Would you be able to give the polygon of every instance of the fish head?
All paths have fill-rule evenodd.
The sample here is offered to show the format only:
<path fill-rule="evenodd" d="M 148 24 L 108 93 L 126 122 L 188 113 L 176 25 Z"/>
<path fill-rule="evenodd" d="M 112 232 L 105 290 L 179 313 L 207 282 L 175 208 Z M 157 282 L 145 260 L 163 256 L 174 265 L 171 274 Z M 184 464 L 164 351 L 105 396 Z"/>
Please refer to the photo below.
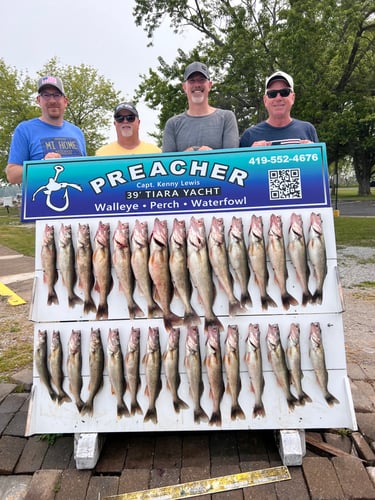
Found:
<path fill-rule="evenodd" d="M 207 335 L 206 344 L 210 346 L 210 348 L 216 352 L 219 351 L 220 347 L 220 334 L 219 327 L 216 325 L 209 325 L 207 328 Z"/>
<path fill-rule="evenodd" d="M 150 326 L 148 331 L 147 346 L 147 351 L 150 352 L 156 351 L 159 347 L 159 328 L 157 327 L 152 327 Z"/>
<path fill-rule="evenodd" d="M 312 343 L 315 347 L 319 347 L 321 343 L 321 330 L 319 322 L 312 322 L 310 325 L 310 339 Z"/>
<path fill-rule="evenodd" d="M 259 325 L 257 322 L 256 324 L 250 323 L 248 329 L 248 333 L 247 342 L 251 344 L 255 349 L 259 348 L 260 344 L 260 332 Z"/>
<path fill-rule="evenodd" d="M 262 216 L 257 216 L 253 213 L 251 220 L 251 222 L 249 232 L 253 235 L 258 239 L 262 239 L 263 237 L 263 223 Z"/>
<path fill-rule="evenodd" d="M 291 323 L 288 337 L 289 341 L 293 344 L 296 345 L 299 343 L 300 333 L 300 327 L 298 323 Z"/>
<path fill-rule="evenodd" d="M 119 220 L 113 236 L 113 240 L 115 245 L 121 248 L 127 248 L 129 245 L 129 223 L 120 221 Z"/>
<path fill-rule="evenodd" d="M 109 351 L 109 352 L 113 353 L 117 352 L 120 348 L 120 343 L 119 330 L 116 328 L 109 328 L 108 337 L 107 347 Z"/>
<path fill-rule="evenodd" d="M 38 340 L 39 344 L 42 344 L 47 343 L 47 330 L 38 330 Z"/>
<path fill-rule="evenodd" d="M 198 327 L 194 325 L 194 326 L 190 325 L 187 329 L 186 342 L 186 346 L 187 350 L 194 351 L 196 351 L 198 346 L 199 340 L 199 332 Z"/>
<path fill-rule="evenodd" d="M 322 219 L 320 214 L 317 214 L 313 212 L 310 215 L 310 229 L 319 235 L 320 235 L 323 233 L 322 226 Z"/>
<path fill-rule="evenodd" d="M 131 327 L 129 339 L 128 344 L 128 351 L 133 351 L 137 349 L 139 345 L 140 337 L 140 328 L 136 327 Z"/>
<path fill-rule="evenodd" d="M 88 242 L 90 241 L 90 228 L 89 224 L 83 223 L 85 224 L 78 223 L 78 245 L 79 243 L 82 247 L 83 246 Z"/>
<path fill-rule="evenodd" d="M 60 332 L 57 330 L 53 330 L 51 344 L 51 350 L 55 350 L 60 344 Z"/>
<path fill-rule="evenodd" d="M 270 219 L 270 223 L 269 234 L 281 239 L 283 237 L 282 228 L 282 221 L 281 216 L 273 214 L 271 214 Z"/>
<path fill-rule="evenodd" d="M 303 224 L 302 217 L 300 214 L 292 213 L 290 220 L 290 225 L 289 232 L 292 232 L 295 236 L 299 238 L 303 236 Z"/>
<path fill-rule="evenodd" d="M 79 351 L 81 346 L 81 331 L 79 330 L 72 330 L 69 341 L 69 350 L 71 353 L 75 353 Z"/>
<path fill-rule="evenodd" d="M 168 347 L 171 349 L 177 349 L 179 345 L 180 331 L 180 329 L 178 328 L 171 328 L 169 331 L 168 343 Z"/>
<path fill-rule="evenodd" d="M 216 218 L 215 215 L 212 219 L 212 220 L 209 237 L 215 241 L 216 243 L 221 245 L 225 242 L 224 229 L 224 223 L 223 218 Z"/>
<path fill-rule="evenodd" d="M 60 227 L 59 236 L 59 241 L 60 245 L 65 246 L 69 244 L 72 238 L 72 229 L 70 224 L 65 225 L 62 223 Z"/>
<path fill-rule="evenodd" d="M 90 343 L 93 348 L 96 348 L 101 342 L 100 334 L 100 330 L 98 327 L 97 329 L 91 328 L 90 339 Z"/>
<path fill-rule="evenodd" d="M 278 324 L 269 324 L 266 336 L 267 342 L 268 343 L 270 347 L 275 348 L 279 345 L 280 341 L 280 337 L 279 328 Z"/>
<path fill-rule="evenodd" d="M 225 342 L 229 348 L 230 347 L 232 350 L 236 350 L 238 346 L 238 341 L 239 335 L 238 326 L 236 325 L 228 325 L 227 330 L 227 335 L 225 341 Z"/>
<path fill-rule="evenodd" d="M 150 237 L 150 241 L 152 239 L 158 244 L 163 247 L 167 246 L 168 235 L 168 231 L 167 222 L 166 220 L 161 221 L 160 219 L 156 218 L 155 218 L 152 232 Z"/>
<path fill-rule="evenodd" d="M 105 247 L 109 246 L 110 227 L 109 223 L 102 223 L 100 220 L 99 223 L 95 237 L 95 241 L 100 245 L 103 247 Z"/>
<path fill-rule="evenodd" d="M 133 244 L 141 248 L 147 246 L 148 246 L 148 226 L 147 221 L 140 222 L 138 219 L 135 222 L 131 237 Z"/>
<path fill-rule="evenodd" d="M 173 226 L 172 230 L 171 239 L 177 245 L 182 247 L 185 243 L 186 239 L 186 229 L 185 220 L 178 220 L 176 217 L 173 222 Z"/>
<path fill-rule="evenodd" d="M 242 218 L 233 216 L 230 228 L 228 234 L 232 236 L 233 238 L 237 240 L 241 240 L 242 239 L 243 231 L 243 225 Z"/>
<path fill-rule="evenodd" d="M 206 235 L 204 222 L 204 218 L 197 219 L 193 216 L 191 219 L 189 228 L 188 233 L 188 239 L 190 244 L 199 250 L 199 249 L 203 248 L 206 244 Z"/>
<path fill-rule="evenodd" d="M 51 226 L 47 224 L 46 223 L 44 230 L 43 239 L 43 243 L 46 244 L 54 240 L 54 227 L 52 224 Z"/>

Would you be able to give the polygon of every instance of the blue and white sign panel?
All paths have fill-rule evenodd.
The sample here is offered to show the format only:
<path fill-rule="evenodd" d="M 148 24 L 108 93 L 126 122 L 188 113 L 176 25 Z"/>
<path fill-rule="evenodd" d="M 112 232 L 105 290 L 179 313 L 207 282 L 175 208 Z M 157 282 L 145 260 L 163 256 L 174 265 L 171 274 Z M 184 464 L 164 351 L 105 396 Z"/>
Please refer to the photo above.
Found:
<path fill-rule="evenodd" d="M 95 217 L 134 215 L 153 215 L 157 210 L 166 214 L 239 211 L 247 210 L 320 207 L 330 207 L 329 185 L 325 143 L 261 148 L 246 148 L 193 152 L 134 155 L 119 157 L 93 157 L 25 162 L 24 169 L 21 219 L 25 221 L 60 218 Z"/>

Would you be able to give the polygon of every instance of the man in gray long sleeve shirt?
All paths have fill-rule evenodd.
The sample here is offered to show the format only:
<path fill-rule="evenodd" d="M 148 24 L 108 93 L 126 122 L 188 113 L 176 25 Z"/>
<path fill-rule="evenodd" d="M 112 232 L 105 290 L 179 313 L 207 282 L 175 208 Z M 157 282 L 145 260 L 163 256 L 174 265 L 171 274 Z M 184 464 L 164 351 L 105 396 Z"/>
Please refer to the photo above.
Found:
<path fill-rule="evenodd" d="M 184 80 L 182 87 L 187 97 L 188 103 L 188 108 L 185 112 L 170 118 L 167 122 L 164 130 L 162 152 L 168 152 L 201 150 L 239 148 L 239 136 L 236 118 L 232 111 L 215 108 L 209 105 L 208 98 L 212 85 L 207 66 L 199 62 L 193 62 L 187 66 L 184 75 Z"/>

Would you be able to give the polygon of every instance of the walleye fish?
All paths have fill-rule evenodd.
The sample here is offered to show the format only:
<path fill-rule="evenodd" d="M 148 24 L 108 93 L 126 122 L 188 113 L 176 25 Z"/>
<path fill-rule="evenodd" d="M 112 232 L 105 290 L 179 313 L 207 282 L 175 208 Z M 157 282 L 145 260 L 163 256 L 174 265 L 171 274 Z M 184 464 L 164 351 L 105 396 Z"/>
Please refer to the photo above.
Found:
<path fill-rule="evenodd" d="M 54 226 L 46 224 L 44 230 L 41 251 L 41 262 L 43 273 L 43 281 L 48 287 L 47 305 L 56 304 L 60 304 L 55 289 L 55 285 L 58 279 L 58 274 L 56 266 L 57 256 L 56 246 L 54 236 Z"/>
<path fill-rule="evenodd" d="M 242 307 L 252 306 L 252 301 L 248 289 L 250 274 L 250 269 L 249 269 L 247 252 L 244 239 L 242 218 L 233 216 L 231 225 L 228 234 L 228 258 L 236 280 L 240 284 L 241 296 L 240 303 Z"/>
<path fill-rule="evenodd" d="M 321 330 L 319 322 L 312 322 L 310 326 L 310 343 L 309 354 L 316 376 L 318 383 L 321 388 L 324 397 L 328 405 L 340 404 L 336 397 L 331 394 L 328 389 L 328 372 L 326 368 L 324 348 L 322 343 Z"/>
<path fill-rule="evenodd" d="M 287 363 L 288 363 L 291 382 L 295 388 L 297 393 L 297 397 L 300 405 L 305 405 L 306 402 L 312 402 L 311 398 L 303 391 L 302 384 L 303 373 L 301 367 L 300 338 L 300 329 L 299 324 L 293 323 L 290 326 L 290 331 L 288 337 L 287 347 L 285 351 Z"/>
<path fill-rule="evenodd" d="M 89 224 L 82 224 L 78 223 L 77 245 L 76 256 L 76 262 L 78 278 L 78 287 L 83 290 L 84 298 L 84 313 L 88 315 L 91 311 L 96 313 L 96 306 L 91 295 L 95 280 L 93 270 L 92 257 L 93 253 L 90 236 L 90 228 Z"/>
<path fill-rule="evenodd" d="M 59 405 L 65 402 L 71 402 L 71 398 L 65 391 L 63 388 L 64 375 L 63 370 L 63 351 L 59 331 L 54 330 L 52 334 L 51 348 L 49 358 L 49 365 L 52 383 L 56 389 L 57 393 L 57 401 Z"/>
<path fill-rule="evenodd" d="M 202 370 L 200 349 L 199 342 L 199 331 L 197 326 L 190 325 L 187 329 L 185 344 L 185 357 L 184 361 L 189 385 L 189 392 L 194 404 L 194 422 L 198 423 L 209 420 L 208 416 L 202 408 L 200 402 L 204 389 L 202 377 Z"/>
<path fill-rule="evenodd" d="M 116 328 L 109 328 L 107 344 L 107 365 L 109 378 L 111 385 L 111 393 L 116 396 L 117 406 L 117 417 L 121 418 L 124 416 L 129 416 L 129 411 L 123 399 L 125 393 L 126 385 L 124 370 L 124 363 L 119 334 L 119 330 Z"/>
<path fill-rule="evenodd" d="M 308 287 L 310 271 L 307 260 L 307 251 L 303 228 L 303 224 L 301 215 L 292 212 L 290 223 L 289 232 L 289 238 L 288 249 L 291 260 L 296 272 L 297 278 L 302 286 L 302 305 L 306 305 L 307 303 L 312 301 L 312 295 Z"/>
<path fill-rule="evenodd" d="M 298 305 L 298 301 L 287 291 L 286 284 L 288 274 L 286 264 L 286 259 L 281 217 L 273 214 L 270 217 L 270 225 L 268 235 L 268 241 L 267 250 L 274 273 L 274 278 L 281 292 L 281 298 L 284 309 L 288 310 L 291 305 Z"/>
<path fill-rule="evenodd" d="M 188 326 L 191 325 L 200 325 L 200 319 L 198 315 L 191 305 L 192 286 L 187 265 L 187 241 L 185 221 L 174 219 L 172 232 L 170 238 L 169 245 L 170 249 L 169 266 L 172 281 L 176 294 L 181 301 L 184 307 L 184 324 Z"/>
<path fill-rule="evenodd" d="M 290 391 L 289 382 L 289 373 L 286 365 L 285 354 L 280 339 L 279 328 L 277 324 L 269 324 L 266 336 L 266 341 L 268 353 L 268 359 L 271 365 L 277 381 L 284 393 L 286 397 L 289 409 L 293 410 L 295 406 L 300 403 L 298 401 Z"/>
<path fill-rule="evenodd" d="M 69 383 L 70 392 L 71 392 L 74 398 L 78 410 L 80 413 L 84 405 L 84 403 L 81 397 L 81 392 L 83 383 L 81 374 L 82 366 L 81 343 L 81 330 L 72 330 L 69 341 L 68 349 L 67 368 Z"/>
<path fill-rule="evenodd" d="M 309 258 L 312 265 L 316 282 L 316 290 L 313 295 L 313 302 L 316 303 L 321 304 L 323 299 L 323 287 L 326 275 L 327 275 L 327 263 L 325 242 L 322 224 L 322 220 L 320 214 L 316 214 L 313 212 L 310 216 L 310 220 L 309 237 L 307 246 Z"/>
<path fill-rule="evenodd" d="M 215 286 L 212 277 L 212 272 L 208 254 L 205 227 L 203 218 L 196 219 L 192 216 L 188 233 L 187 245 L 188 267 L 191 279 L 193 284 L 197 289 L 199 300 L 203 307 L 205 316 L 205 330 L 210 325 L 217 325 L 221 331 L 225 329 L 213 311 L 213 305 L 215 300 L 216 292 Z"/>
<path fill-rule="evenodd" d="M 140 329 L 138 328 L 132 327 L 130 332 L 125 359 L 125 363 L 127 383 L 127 389 L 129 390 L 131 399 L 130 408 L 130 413 L 132 416 L 136 414 L 144 414 L 137 399 L 137 394 L 141 385 L 141 381 L 139 372 L 140 352 Z"/>
<path fill-rule="evenodd" d="M 114 269 L 119 282 L 120 289 L 124 294 L 127 302 L 130 320 L 136 317 L 143 317 L 144 313 L 134 299 L 133 294 L 134 294 L 135 280 L 131 265 L 131 259 L 129 233 L 129 224 L 118 221 L 117 227 L 113 236 L 113 249 L 112 260 Z"/>
<path fill-rule="evenodd" d="M 143 363 L 145 364 L 146 378 L 146 384 L 145 393 L 149 400 L 149 406 L 144 418 L 144 422 L 151 421 L 156 424 L 158 423 L 156 405 L 155 407 L 156 401 L 160 393 L 162 385 L 160 376 L 161 370 L 161 357 L 159 337 L 159 329 L 156 327 L 149 327 L 147 342 L 146 353 L 143 358 Z"/>
<path fill-rule="evenodd" d="M 154 298 L 160 305 L 163 312 L 163 319 L 165 327 L 168 330 L 177 325 L 182 324 L 182 319 L 171 311 L 170 306 L 173 296 L 173 289 L 169 267 L 168 231 L 166 220 L 162 221 L 155 217 L 153 229 L 150 238 L 150 254 L 148 264 L 149 273 L 155 288 Z"/>
<path fill-rule="evenodd" d="M 77 278 L 75 267 L 75 253 L 72 240 L 72 229 L 70 224 L 67 225 L 61 224 L 59 235 L 59 249 L 58 262 L 63 283 L 67 290 L 69 307 L 73 307 L 77 304 L 82 303 L 82 299 L 75 294 L 74 289 Z"/>
<path fill-rule="evenodd" d="M 225 341 L 225 351 L 223 359 L 227 380 L 226 390 L 231 396 L 232 403 L 231 404 L 231 420 L 242 419 L 246 418 L 244 413 L 238 401 L 238 397 L 241 390 L 240 368 L 239 355 L 239 334 L 237 325 L 228 325 L 227 334 Z"/>
<path fill-rule="evenodd" d="M 255 279 L 260 291 L 261 305 L 263 310 L 267 310 L 268 306 L 277 307 L 277 305 L 267 292 L 267 288 L 269 279 L 269 274 L 267 266 L 266 250 L 263 232 L 263 224 L 262 217 L 253 214 L 251 220 L 249 232 L 249 236 L 248 255 L 251 267 L 255 277 Z"/>
<path fill-rule="evenodd" d="M 219 328 L 215 325 L 209 325 L 207 330 L 206 349 L 205 363 L 207 370 L 207 374 L 210 387 L 210 396 L 213 401 L 213 407 L 211 416 L 209 421 L 209 425 L 214 425 L 221 426 L 222 421 L 220 405 L 225 389 L 222 376 L 222 360 L 220 342 L 220 333 Z"/>
<path fill-rule="evenodd" d="M 178 391 L 181 381 L 179 371 L 179 348 L 180 328 L 173 328 L 169 331 L 168 340 L 168 344 L 166 349 L 162 356 L 167 383 L 167 387 L 170 391 L 172 395 L 174 409 L 176 413 L 179 413 L 181 409 L 186 409 L 190 407 L 178 396 Z"/>
<path fill-rule="evenodd" d="M 148 310 L 148 318 L 159 317 L 163 315 L 163 313 L 159 306 L 154 300 L 152 292 L 152 283 L 148 268 L 149 254 L 148 229 L 147 222 L 142 222 L 136 220 L 131 236 L 131 266 L 140 292 L 144 297 L 146 301 Z"/>
<path fill-rule="evenodd" d="M 47 330 L 38 330 L 38 339 L 35 351 L 35 360 L 36 368 L 40 378 L 41 383 L 46 387 L 50 398 L 54 401 L 58 401 L 58 396 L 54 390 L 51 384 L 51 378 L 50 374 L 48 370 L 47 361 Z"/>
<path fill-rule="evenodd" d="M 100 220 L 95 237 L 95 245 L 93 255 L 93 267 L 95 279 L 95 284 L 94 288 L 99 294 L 99 303 L 97 308 L 96 319 L 108 319 L 108 305 L 107 298 L 113 286 L 113 281 L 111 273 L 110 235 L 110 227 L 109 223 L 102 223 Z"/>
<path fill-rule="evenodd" d="M 209 259 L 213 270 L 217 278 L 229 301 L 229 315 L 234 316 L 243 310 L 243 309 L 239 301 L 235 296 L 233 292 L 233 279 L 229 271 L 229 264 L 224 232 L 224 222 L 222 218 L 217 218 L 214 216 L 212 220 L 207 243 L 209 255 Z"/>
<path fill-rule="evenodd" d="M 252 414 L 254 418 L 259 417 L 264 417 L 266 414 L 262 398 L 265 384 L 263 372 L 260 339 L 260 335 L 259 324 L 254 324 L 250 323 L 248 329 L 248 335 L 246 341 L 246 350 L 245 359 L 250 379 L 250 387 L 255 396 L 255 401 Z"/>
<path fill-rule="evenodd" d="M 93 406 L 94 398 L 103 386 L 104 353 L 101 337 L 100 329 L 91 328 L 89 352 L 89 367 L 90 371 L 89 388 L 89 395 L 81 411 L 81 415 L 87 414 L 91 417 L 94 409 Z"/>

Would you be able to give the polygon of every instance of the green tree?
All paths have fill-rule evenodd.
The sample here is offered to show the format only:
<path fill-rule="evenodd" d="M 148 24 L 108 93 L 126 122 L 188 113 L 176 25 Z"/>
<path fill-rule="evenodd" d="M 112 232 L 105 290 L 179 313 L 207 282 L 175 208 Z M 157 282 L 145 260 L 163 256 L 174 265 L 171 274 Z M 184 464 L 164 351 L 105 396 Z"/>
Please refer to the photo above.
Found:
<path fill-rule="evenodd" d="M 143 26 L 151 40 L 158 27 L 167 20 L 174 31 L 178 33 L 187 25 L 202 33 L 202 39 L 189 55 L 180 51 L 174 63 L 170 67 L 160 57 L 158 70 L 145 75 L 137 92 L 154 108 L 160 106 L 158 126 L 162 132 L 166 120 L 170 115 L 183 111 L 186 105 L 180 90 L 181 76 L 186 63 L 196 59 L 207 62 L 213 74 L 214 85 L 211 97 L 212 104 L 232 109 L 236 113 L 240 131 L 264 118 L 265 112 L 262 101 L 265 77 L 275 70 L 282 69 L 292 74 L 295 80 L 297 98 L 294 108 L 294 115 L 315 124 L 320 140 L 327 143 L 329 161 L 333 162 L 348 155 L 352 155 L 361 194 L 369 194 L 369 178 L 374 166 L 374 88 L 375 9 L 373 0 L 262 0 L 258 2 L 251 0 L 234 1 L 226 0 L 196 0 L 192 2 L 184 0 L 136 0 L 134 11 L 136 23 Z"/>

